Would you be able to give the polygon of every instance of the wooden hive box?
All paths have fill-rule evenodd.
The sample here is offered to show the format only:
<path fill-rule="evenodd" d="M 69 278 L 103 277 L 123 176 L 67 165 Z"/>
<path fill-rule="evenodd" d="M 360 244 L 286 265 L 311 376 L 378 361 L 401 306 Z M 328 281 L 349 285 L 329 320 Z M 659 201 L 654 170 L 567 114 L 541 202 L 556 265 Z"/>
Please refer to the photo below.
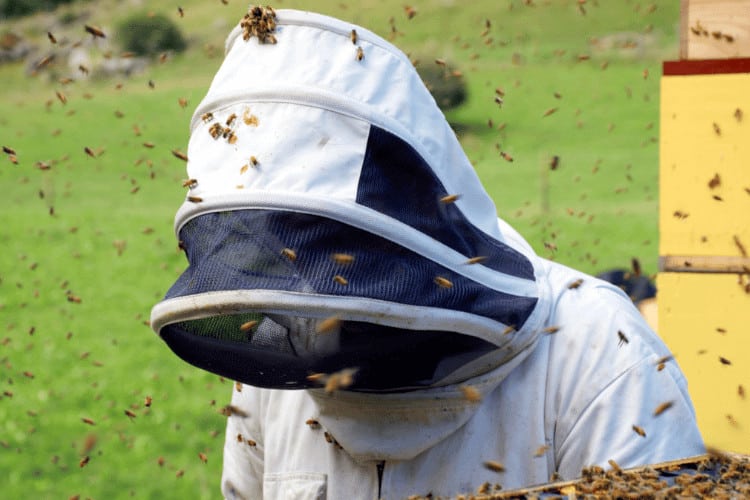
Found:
<path fill-rule="evenodd" d="M 671 349 L 686 375 L 701 430 L 708 445 L 741 453 L 750 452 L 750 257 L 750 65 L 750 1 L 692 0 L 682 2 L 681 61 L 665 62 L 661 81 L 660 140 L 660 272 L 657 279 L 658 295 L 658 332 Z"/>

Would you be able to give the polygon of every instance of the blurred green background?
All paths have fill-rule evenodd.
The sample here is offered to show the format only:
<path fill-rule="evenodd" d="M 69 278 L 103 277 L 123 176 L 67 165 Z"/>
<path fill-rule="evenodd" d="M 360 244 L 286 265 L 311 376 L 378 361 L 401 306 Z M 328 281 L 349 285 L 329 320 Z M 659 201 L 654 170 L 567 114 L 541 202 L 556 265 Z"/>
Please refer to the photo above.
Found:
<path fill-rule="evenodd" d="M 186 265 L 172 232 L 172 216 L 184 198 L 185 164 L 170 151 L 186 151 L 189 119 L 221 62 L 224 37 L 246 12 L 247 4 L 234 0 L 186 0 L 179 2 L 93 0 L 68 3 L 55 10 L 0 21 L 0 47 L 29 51 L 24 58 L 0 64 L 0 143 L 17 154 L 0 154 L 0 329 L 0 470 L 3 498 L 218 498 L 225 417 L 219 411 L 229 400 L 232 383 L 193 368 L 178 360 L 147 327 L 150 310 Z M 637 256 L 647 273 L 656 271 L 659 79 L 662 60 L 677 59 L 678 1 L 543 0 L 414 1 L 407 10 L 402 2 L 368 0 L 360 2 L 283 0 L 273 7 L 314 10 L 360 24 L 391 40 L 424 66 L 442 58 L 461 74 L 468 93 L 465 104 L 446 113 L 502 216 L 518 229 L 540 254 L 591 273 L 628 265 Z M 176 24 L 187 42 L 186 52 L 159 55 L 141 65 L 136 58 L 119 58 L 124 50 L 117 23 L 136 13 L 161 14 Z M 102 28 L 107 38 L 92 38 L 85 25 Z M 116 62 L 133 70 L 129 76 L 116 69 L 101 69 Z M 499 87 L 504 93 L 502 108 L 493 101 Z"/>

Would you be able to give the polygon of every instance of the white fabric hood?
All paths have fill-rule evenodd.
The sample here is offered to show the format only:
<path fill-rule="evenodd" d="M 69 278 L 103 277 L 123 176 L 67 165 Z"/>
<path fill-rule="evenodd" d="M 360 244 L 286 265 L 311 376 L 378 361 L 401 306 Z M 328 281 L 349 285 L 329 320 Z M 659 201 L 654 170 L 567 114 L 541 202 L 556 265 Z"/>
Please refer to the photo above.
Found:
<path fill-rule="evenodd" d="M 314 388 L 307 375 L 347 366 L 358 370 L 351 391 L 386 392 L 449 386 L 503 367 L 500 379 L 532 349 L 547 317 L 549 301 L 538 258 L 516 232 L 497 218 L 494 204 L 484 190 L 455 135 L 407 57 L 393 45 L 362 27 L 313 13 L 279 9 L 272 43 L 260 43 L 256 36 L 245 39 L 240 25 L 231 32 L 226 43 L 226 58 L 193 117 L 188 152 L 188 197 L 176 215 L 175 230 L 191 264 L 152 312 L 152 327 L 179 356 L 202 368 L 254 385 L 272 388 Z M 372 379 L 383 376 L 378 349 L 396 345 L 381 361 L 390 373 L 408 372 L 406 360 L 426 358 L 425 365 L 406 377 L 373 384 Z M 341 354 L 336 348 L 350 338 L 358 338 L 356 346 Z M 440 351 L 422 356 L 447 338 L 459 339 Z M 365 357 L 353 356 L 354 349 L 368 349 Z"/>

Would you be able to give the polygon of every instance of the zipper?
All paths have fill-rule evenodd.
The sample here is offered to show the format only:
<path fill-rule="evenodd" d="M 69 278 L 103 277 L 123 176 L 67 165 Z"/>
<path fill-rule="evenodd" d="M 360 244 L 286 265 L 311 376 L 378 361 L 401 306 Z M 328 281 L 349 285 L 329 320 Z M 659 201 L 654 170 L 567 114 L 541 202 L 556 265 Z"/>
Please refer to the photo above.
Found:
<path fill-rule="evenodd" d="M 380 461 L 376 463 L 376 464 L 378 479 L 378 494 L 376 498 L 381 499 L 382 487 L 382 481 L 385 464 L 385 461 Z"/>

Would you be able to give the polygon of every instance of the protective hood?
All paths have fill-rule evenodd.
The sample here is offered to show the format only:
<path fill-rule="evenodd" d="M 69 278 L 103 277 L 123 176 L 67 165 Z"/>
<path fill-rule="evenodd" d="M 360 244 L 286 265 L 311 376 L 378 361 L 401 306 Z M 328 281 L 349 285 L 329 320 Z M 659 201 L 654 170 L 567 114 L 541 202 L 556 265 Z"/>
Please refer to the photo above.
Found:
<path fill-rule="evenodd" d="M 253 8 L 227 38 L 225 59 L 192 119 L 187 168 L 187 199 L 176 214 L 175 231 L 190 265 L 152 311 L 151 326 L 177 355 L 196 366 L 254 386 L 281 389 L 320 387 L 370 392 L 395 392 L 454 384 L 485 373 L 524 356 L 535 343 L 549 307 L 537 257 L 515 231 L 497 219 L 495 206 L 481 185 L 454 134 L 408 58 L 394 46 L 364 28 L 314 13 Z"/>

